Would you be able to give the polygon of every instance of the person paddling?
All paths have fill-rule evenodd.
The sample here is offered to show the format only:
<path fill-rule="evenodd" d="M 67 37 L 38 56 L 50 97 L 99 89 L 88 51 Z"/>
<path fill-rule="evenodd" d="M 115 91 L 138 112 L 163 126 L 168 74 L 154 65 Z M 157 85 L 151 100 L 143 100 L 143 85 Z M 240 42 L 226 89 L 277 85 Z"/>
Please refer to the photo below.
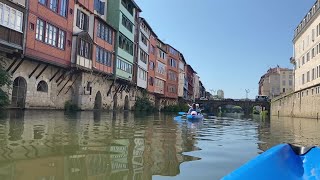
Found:
<path fill-rule="evenodd" d="M 188 114 L 196 115 L 197 114 L 197 110 L 196 105 L 197 104 L 193 103 L 188 112 Z"/>

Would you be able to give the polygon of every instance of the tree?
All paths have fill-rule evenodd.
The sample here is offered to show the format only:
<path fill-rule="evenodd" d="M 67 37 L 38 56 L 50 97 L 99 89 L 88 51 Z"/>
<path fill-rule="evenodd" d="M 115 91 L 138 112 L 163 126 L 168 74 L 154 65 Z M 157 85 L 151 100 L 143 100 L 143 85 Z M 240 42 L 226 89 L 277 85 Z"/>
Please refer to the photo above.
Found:
<path fill-rule="evenodd" d="M 0 58 L 0 108 L 2 108 L 6 107 L 9 103 L 9 97 L 7 93 L 3 90 L 3 87 L 10 87 L 11 83 L 12 83 L 10 74 L 9 73 L 5 71 L 5 63 L 2 58 L 1 60 Z"/>

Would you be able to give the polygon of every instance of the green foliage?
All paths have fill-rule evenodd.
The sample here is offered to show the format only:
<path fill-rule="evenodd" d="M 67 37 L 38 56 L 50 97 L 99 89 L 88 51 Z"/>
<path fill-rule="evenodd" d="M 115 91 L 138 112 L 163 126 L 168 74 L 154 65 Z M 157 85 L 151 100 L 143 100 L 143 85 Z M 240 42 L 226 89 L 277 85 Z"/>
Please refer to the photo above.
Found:
<path fill-rule="evenodd" d="M 190 107 L 186 104 L 179 104 L 177 105 L 170 105 L 163 108 L 162 111 L 167 112 L 187 112 L 189 108 Z"/>
<path fill-rule="evenodd" d="M 65 111 L 78 111 L 79 109 L 77 105 L 72 103 L 70 100 L 65 102 L 65 106 L 64 107 Z"/>
<path fill-rule="evenodd" d="M 135 103 L 134 108 L 135 111 L 148 111 L 146 112 L 154 111 L 156 110 L 155 106 L 154 106 L 147 96 L 148 95 L 143 95 L 142 97 L 138 97 Z"/>
<path fill-rule="evenodd" d="M 0 60 L 0 105 L 0 109 L 6 107 L 8 104 L 9 106 L 9 97 L 7 93 L 2 89 L 1 88 L 4 87 L 10 87 L 11 83 L 12 83 L 10 74 L 9 73 L 5 71 L 3 63 L 5 63 L 4 62 Z"/>

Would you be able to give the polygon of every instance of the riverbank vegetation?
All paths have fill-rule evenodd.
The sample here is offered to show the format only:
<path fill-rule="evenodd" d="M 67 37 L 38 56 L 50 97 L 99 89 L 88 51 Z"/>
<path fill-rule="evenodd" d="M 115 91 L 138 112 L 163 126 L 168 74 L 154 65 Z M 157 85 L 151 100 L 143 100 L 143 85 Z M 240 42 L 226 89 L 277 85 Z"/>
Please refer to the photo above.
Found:
<path fill-rule="evenodd" d="M 149 99 L 147 95 L 143 95 L 142 97 L 137 97 L 137 99 L 134 106 L 134 110 L 137 111 L 148 111 L 146 112 L 156 111 L 156 108 L 155 107 Z"/>
<path fill-rule="evenodd" d="M 176 105 L 172 105 L 166 106 L 161 110 L 164 112 L 188 112 L 189 106 L 186 104 L 178 104 Z"/>
<path fill-rule="evenodd" d="M 3 60 L 0 59 L 0 109 L 5 107 L 9 105 L 9 98 L 8 93 L 3 90 L 5 88 L 9 88 L 11 84 L 12 83 L 10 74 L 9 73 L 5 71 L 4 64 Z"/>

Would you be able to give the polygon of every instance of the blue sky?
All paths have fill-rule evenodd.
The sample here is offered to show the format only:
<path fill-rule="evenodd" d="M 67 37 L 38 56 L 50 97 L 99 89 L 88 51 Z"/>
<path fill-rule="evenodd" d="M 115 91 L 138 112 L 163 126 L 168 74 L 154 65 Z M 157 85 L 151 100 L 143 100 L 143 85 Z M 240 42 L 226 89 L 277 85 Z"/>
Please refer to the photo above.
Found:
<path fill-rule="evenodd" d="M 316 0 L 270 0 L 266 1 L 256 0 L 201 0 L 197 1 L 187 0 L 135 0 L 143 11 L 141 15 L 146 19 L 160 39 L 174 47 L 184 54 L 187 61 L 198 73 L 202 81 L 207 89 L 223 89 L 226 97 L 233 98 L 245 98 L 245 88 L 250 90 L 249 97 L 252 98 L 256 96 L 258 92 L 258 82 L 261 76 L 271 67 L 278 65 L 284 67 L 293 68 L 288 59 L 292 56 L 293 48 L 292 39 L 294 30 L 298 24 L 307 13 Z"/>

